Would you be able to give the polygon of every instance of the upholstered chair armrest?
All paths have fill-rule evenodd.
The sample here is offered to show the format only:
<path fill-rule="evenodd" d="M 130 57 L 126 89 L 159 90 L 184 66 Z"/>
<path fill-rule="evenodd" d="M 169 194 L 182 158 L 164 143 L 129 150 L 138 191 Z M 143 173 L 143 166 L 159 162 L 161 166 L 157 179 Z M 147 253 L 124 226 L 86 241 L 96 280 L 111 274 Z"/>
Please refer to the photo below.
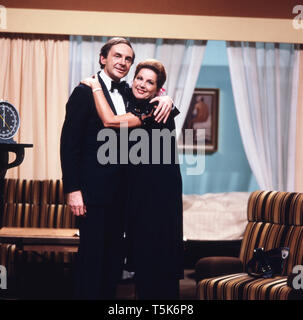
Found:
<path fill-rule="evenodd" d="M 195 270 L 195 274 L 197 282 L 205 278 L 215 277 L 216 276 L 235 273 L 243 272 L 243 265 L 241 260 L 237 257 L 214 256 L 212 257 L 206 257 L 202 258 L 196 263 Z"/>

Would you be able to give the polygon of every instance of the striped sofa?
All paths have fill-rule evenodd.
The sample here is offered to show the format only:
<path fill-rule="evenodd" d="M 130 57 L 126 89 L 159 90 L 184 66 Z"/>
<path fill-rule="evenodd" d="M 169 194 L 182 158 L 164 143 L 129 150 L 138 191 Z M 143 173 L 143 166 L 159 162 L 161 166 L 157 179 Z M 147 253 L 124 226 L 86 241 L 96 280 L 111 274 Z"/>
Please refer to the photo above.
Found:
<path fill-rule="evenodd" d="M 62 180 L 30 180 L 6 179 L 4 187 L 4 209 L 2 215 L 2 227 L 15 227 L 56 228 L 76 228 L 76 221 L 65 201 L 63 191 Z M 8 275 L 8 280 L 9 284 L 14 283 L 16 274 L 15 275 L 16 266 L 19 262 L 24 268 L 24 263 L 49 263 L 67 265 L 74 263 L 75 259 L 75 254 L 66 252 L 46 252 L 39 256 L 33 252 L 23 252 L 17 249 L 15 244 L 0 243 L 0 265 L 6 266 Z"/>
<path fill-rule="evenodd" d="M 292 279 L 294 275 L 292 272 L 294 265 L 303 265 L 303 194 L 297 193 L 270 191 L 255 191 L 249 196 L 247 211 L 248 220 L 241 246 L 239 258 L 215 257 L 202 258 L 198 261 L 196 266 L 197 282 L 197 298 L 203 300 L 277 300 L 302 299 L 303 295 L 302 290 L 295 290 L 292 286 Z M 254 249 L 262 247 L 266 250 L 283 246 L 289 247 L 290 252 L 282 275 L 277 275 L 272 278 L 255 278 L 245 273 L 245 267 L 248 261 L 252 258 Z M 210 272 L 207 278 L 201 279 L 203 274 L 205 275 L 205 267 Z M 232 272 L 233 266 L 235 270 Z"/>
<path fill-rule="evenodd" d="M 9 227 L 62 228 L 75 228 L 75 218 L 71 213 L 69 207 L 66 205 L 63 192 L 63 185 L 61 180 L 28 180 L 6 179 L 4 189 L 4 210 L 2 220 L 2 226 Z"/>

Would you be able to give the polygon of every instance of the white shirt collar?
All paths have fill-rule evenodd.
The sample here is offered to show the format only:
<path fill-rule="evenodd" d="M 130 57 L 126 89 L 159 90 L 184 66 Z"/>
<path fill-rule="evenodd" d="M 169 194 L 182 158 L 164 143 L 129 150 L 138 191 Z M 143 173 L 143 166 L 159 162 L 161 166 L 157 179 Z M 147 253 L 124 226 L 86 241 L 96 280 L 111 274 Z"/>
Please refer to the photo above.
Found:
<path fill-rule="evenodd" d="M 105 73 L 103 69 L 100 72 L 100 76 L 101 78 L 104 82 L 108 90 L 109 92 L 111 88 L 111 83 L 113 80 Z"/>
<path fill-rule="evenodd" d="M 105 69 L 101 69 L 100 74 L 101 79 L 103 80 L 108 90 L 110 91 L 111 87 L 112 80 L 113 82 L 114 80 L 107 75 L 104 70 Z"/>
<path fill-rule="evenodd" d="M 116 90 L 113 92 L 110 91 L 111 87 L 111 83 L 113 80 L 105 73 L 103 69 L 102 69 L 100 73 L 100 76 L 103 81 L 105 85 L 108 90 L 110 96 L 116 110 L 117 115 L 121 115 L 126 113 L 125 106 L 123 99 L 123 98 L 120 93 Z"/>

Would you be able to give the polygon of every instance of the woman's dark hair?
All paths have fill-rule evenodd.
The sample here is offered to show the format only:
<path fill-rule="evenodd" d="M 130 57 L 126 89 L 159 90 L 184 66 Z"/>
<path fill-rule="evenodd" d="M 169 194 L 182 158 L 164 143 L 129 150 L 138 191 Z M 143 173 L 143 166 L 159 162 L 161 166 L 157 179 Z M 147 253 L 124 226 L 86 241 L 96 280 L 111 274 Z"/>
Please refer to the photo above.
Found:
<path fill-rule="evenodd" d="M 157 74 L 157 88 L 158 90 L 161 89 L 164 84 L 166 80 L 166 73 L 164 65 L 159 61 L 154 59 L 146 59 L 138 64 L 135 71 L 134 78 L 135 78 L 141 69 L 145 68 L 149 69 L 153 71 Z"/>
<path fill-rule="evenodd" d="M 99 62 L 101 69 L 102 69 L 106 66 L 101 63 L 101 56 L 105 57 L 106 59 L 111 48 L 115 45 L 121 44 L 125 44 L 129 46 L 132 49 L 133 53 L 132 63 L 134 62 L 135 58 L 135 54 L 130 42 L 127 39 L 118 37 L 114 37 L 107 41 L 103 46 L 100 51 L 99 58 Z"/>

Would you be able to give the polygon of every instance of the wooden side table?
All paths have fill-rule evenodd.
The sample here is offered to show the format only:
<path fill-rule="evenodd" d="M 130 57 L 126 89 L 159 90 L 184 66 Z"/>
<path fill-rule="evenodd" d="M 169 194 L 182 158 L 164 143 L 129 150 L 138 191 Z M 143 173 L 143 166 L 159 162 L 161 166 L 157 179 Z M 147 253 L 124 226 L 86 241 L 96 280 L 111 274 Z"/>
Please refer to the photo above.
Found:
<path fill-rule="evenodd" d="M 12 243 L 17 245 L 17 249 L 24 251 L 34 251 L 40 253 L 48 251 L 57 252 L 77 252 L 79 243 L 78 229 L 52 228 L 22 228 L 4 227 L 0 229 L 0 243 Z"/>
<path fill-rule="evenodd" d="M 20 253 L 24 252 L 33 253 L 39 256 L 40 262 L 23 260 L 22 255 L 20 259 L 14 260 L 11 266 L 14 274 L 9 285 L 10 292 L 7 292 L 8 296 L 30 299 L 45 298 L 73 298 L 73 278 L 74 266 L 72 262 L 62 262 L 58 263 L 48 259 L 54 253 L 73 253 L 77 252 L 79 243 L 78 229 L 52 228 L 22 228 L 4 227 L 0 229 L 0 243 L 11 243 L 16 245 L 16 250 Z M 49 257 L 48 253 L 52 253 Z"/>

